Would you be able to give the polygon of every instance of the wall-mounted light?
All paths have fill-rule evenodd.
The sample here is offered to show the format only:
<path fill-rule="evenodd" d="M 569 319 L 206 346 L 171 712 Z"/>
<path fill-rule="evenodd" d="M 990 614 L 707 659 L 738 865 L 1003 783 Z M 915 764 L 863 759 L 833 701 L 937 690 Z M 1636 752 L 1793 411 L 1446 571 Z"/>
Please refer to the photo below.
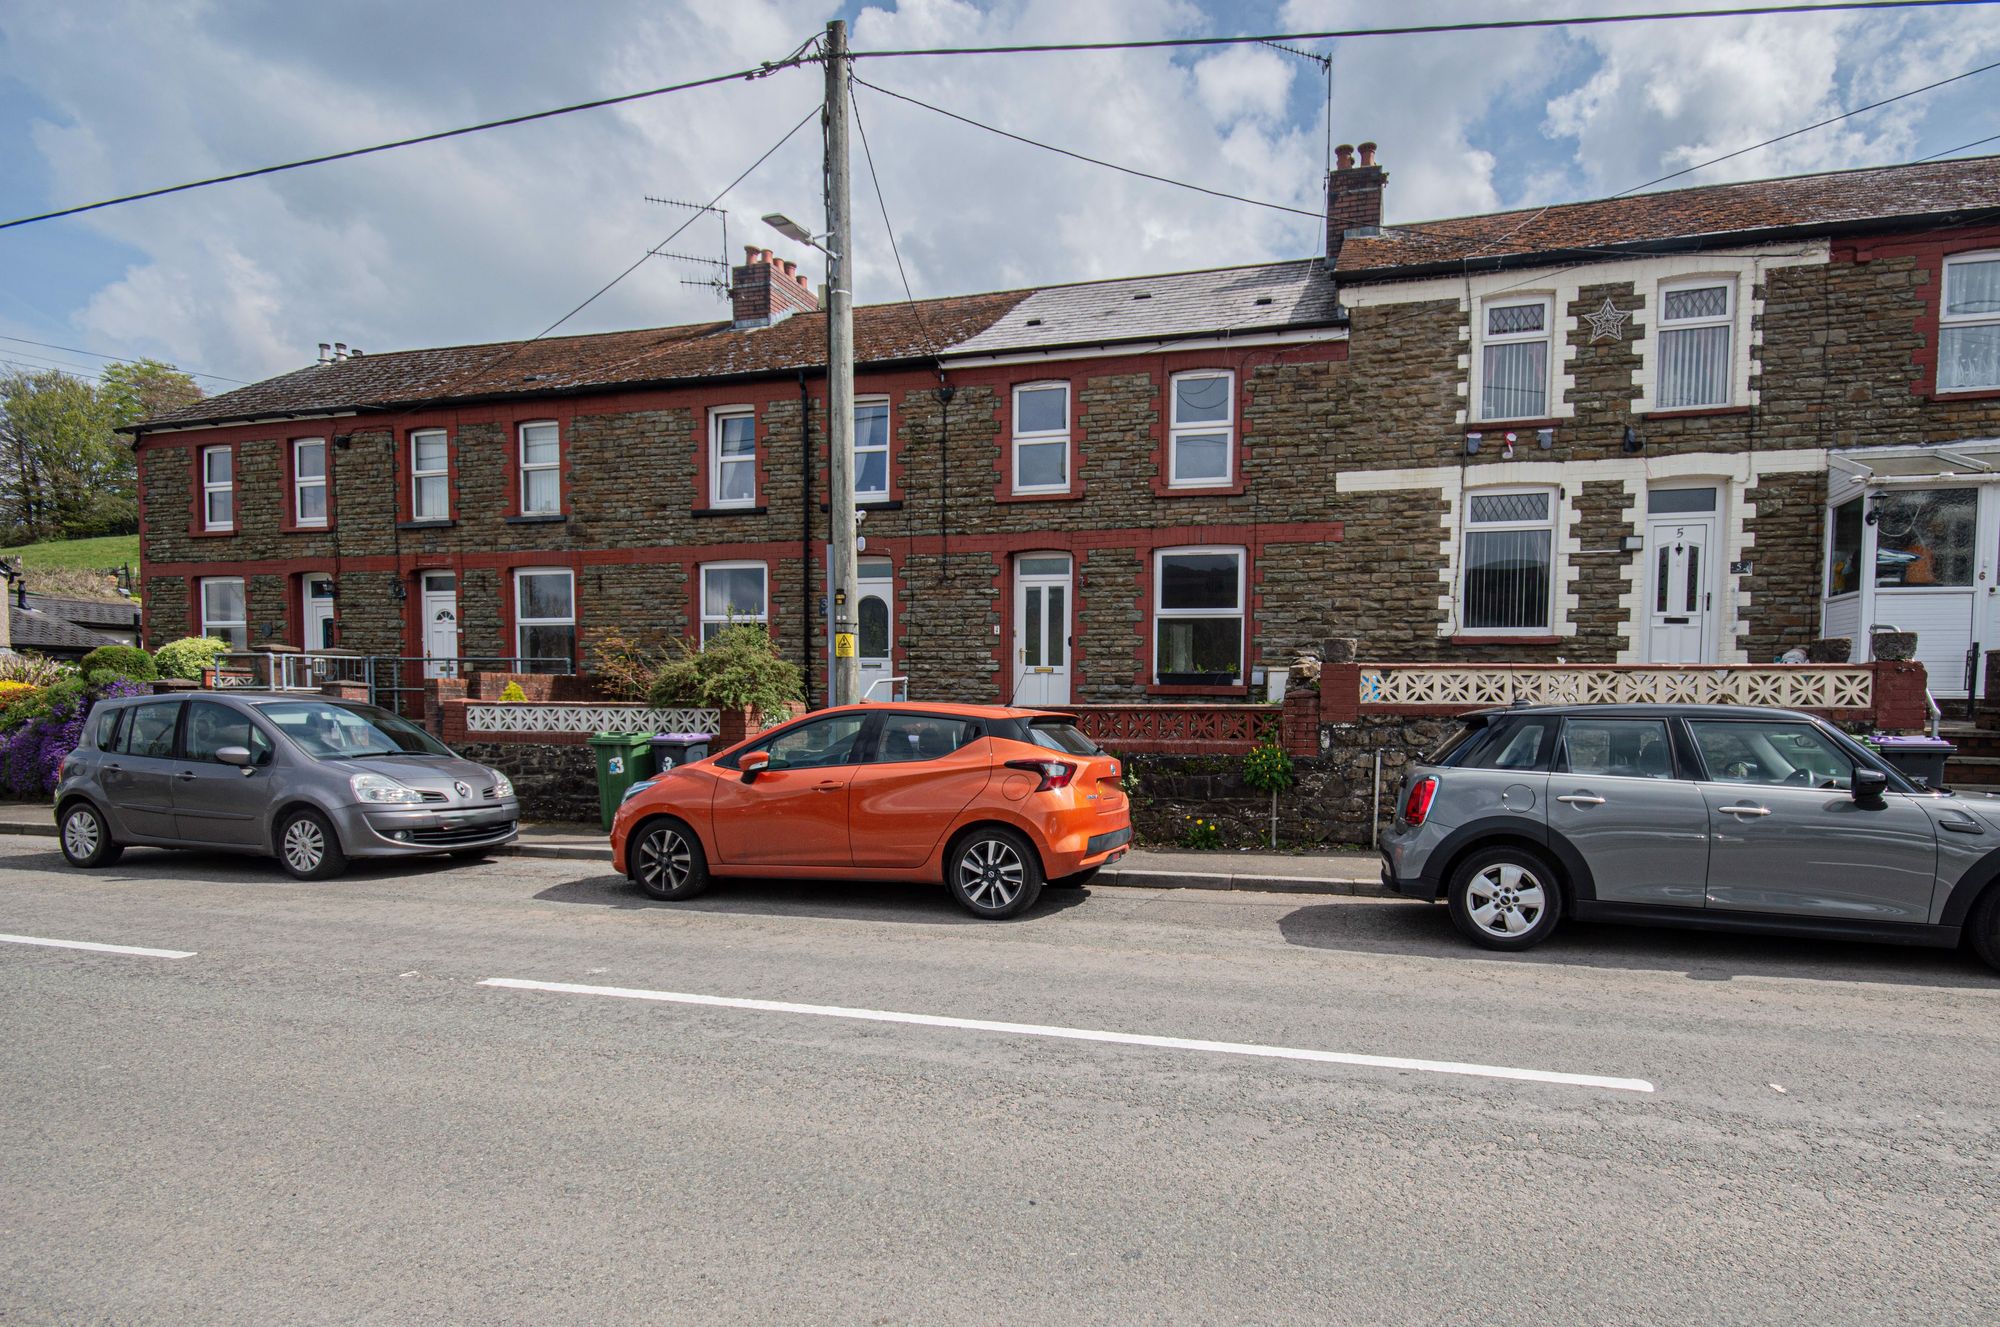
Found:
<path fill-rule="evenodd" d="M 1880 509 L 1880 496 L 1876 495 L 1870 499 L 1865 511 L 1864 521 L 1867 526 L 1874 526 L 1878 524 L 1881 518 Z"/>
<path fill-rule="evenodd" d="M 1464 441 L 1466 455 L 1478 454 L 1483 438 L 1483 434 L 1479 432 L 1471 432 L 1465 435 Z"/>
<path fill-rule="evenodd" d="M 1626 535 L 1621 537 L 1620 544 L 1620 550 L 1626 552 L 1636 552 L 1643 551 L 1645 543 L 1644 535 Z"/>
<path fill-rule="evenodd" d="M 1504 436 L 1503 459 L 1511 460 L 1514 456 L 1514 450 L 1518 435 L 1513 431 L 1507 431 Z"/>
<path fill-rule="evenodd" d="M 1640 452 L 1643 447 L 1643 441 L 1629 422 L 1624 428 L 1622 438 L 1622 450 L 1629 455 Z"/>
<path fill-rule="evenodd" d="M 408 596 L 408 591 L 406 586 L 399 577 L 390 577 L 390 596 L 396 603 L 402 603 L 406 601 Z"/>
<path fill-rule="evenodd" d="M 1550 427 L 1545 427 L 1537 430 L 1538 442 L 1541 450 L 1551 450 L 1553 445 L 1554 429 Z"/>
<path fill-rule="evenodd" d="M 338 450 L 347 450 L 351 446 L 353 438 L 352 433 L 333 434 L 333 443 Z"/>

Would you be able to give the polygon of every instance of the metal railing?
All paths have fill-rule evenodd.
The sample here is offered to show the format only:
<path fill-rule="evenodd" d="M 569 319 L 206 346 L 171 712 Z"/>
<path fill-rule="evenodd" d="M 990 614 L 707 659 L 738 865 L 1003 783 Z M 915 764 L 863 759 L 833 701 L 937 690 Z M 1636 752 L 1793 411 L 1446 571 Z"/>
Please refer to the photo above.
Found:
<path fill-rule="evenodd" d="M 300 653 L 252 651 L 219 655 L 207 678 L 214 687 L 309 692 L 338 681 L 365 685 L 370 702 L 404 715 L 420 708 L 411 701 L 422 696 L 426 681 L 486 671 L 572 675 L 575 671 L 574 661 L 564 657 L 499 656 L 381 656 L 332 651 Z"/>

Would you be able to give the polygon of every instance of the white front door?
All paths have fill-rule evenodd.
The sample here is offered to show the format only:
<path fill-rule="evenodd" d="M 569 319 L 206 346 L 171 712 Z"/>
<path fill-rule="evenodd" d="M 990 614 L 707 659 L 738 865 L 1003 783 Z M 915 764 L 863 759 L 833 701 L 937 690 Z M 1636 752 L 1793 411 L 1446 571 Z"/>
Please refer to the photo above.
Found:
<path fill-rule="evenodd" d="M 334 582 L 331 576 L 314 574 L 304 577 L 302 583 L 302 647 L 307 653 L 334 648 Z"/>
<path fill-rule="evenodd" d="M 1070 655 L 1071 559 L 1065 554 L 1042 554 L 1020 556 L 1016 564 L 1013 704 L 1025 706 L 1064 705 L 1070 702 Z"/>
<path fill-rule="evenodd" d="M 859 696 L 866 700 L 886 701 L 898 698 L 894 693 L 900 689 L 890 680 L 893 676 L 894 604 L 892 563 L 886 558 L 861 558 L 857 564 L 857 606 L 859 683 Z"/>
<path fill-rule="evenodd" d="M 432 572 L 421 577 L 421 604 L 426 678 L 456 677 L 458 673 L 459 639 L 458 610 L 455 574 Z"/>
<path fill-rule="evenodd" d="M 1717 489 L 1709 488 L 1654 490 L 1649 493 L 1646 544 L 1647 585 L 1645 607 L 1648 662 L 1666 664 L 1714 663 L 1717 637 L 1715 599 L 1717 540 Z"/>

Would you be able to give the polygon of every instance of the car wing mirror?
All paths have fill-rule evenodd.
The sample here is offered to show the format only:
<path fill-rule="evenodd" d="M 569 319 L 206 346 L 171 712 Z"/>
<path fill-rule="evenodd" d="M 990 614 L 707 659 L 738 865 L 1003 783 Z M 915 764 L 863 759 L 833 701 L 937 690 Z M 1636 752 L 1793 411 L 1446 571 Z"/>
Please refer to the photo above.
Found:
<path fill-rule="evenodd" d="M 1854 771 L 1851 783 L 1852 798 L 1858 803 L 1880 802 L 1888 786 L 1888 776 L 1880 770 L 1858 767 Z"/>
<path fill-rule="evenodd" d="M 738 761 L 743 783 L 753 782 L 757 775 L 765 771 L 771 765 L 771 757 L 769 751 L 755 751 L 746 754 Z"/>
<path fill-rule="evenodd" d="M 214 753 L 215 759 L 221 763 L 242 768 L 247 774 L 253 764 L 252 752 L 246 747 L 238 745 L 219 747 Z"/>

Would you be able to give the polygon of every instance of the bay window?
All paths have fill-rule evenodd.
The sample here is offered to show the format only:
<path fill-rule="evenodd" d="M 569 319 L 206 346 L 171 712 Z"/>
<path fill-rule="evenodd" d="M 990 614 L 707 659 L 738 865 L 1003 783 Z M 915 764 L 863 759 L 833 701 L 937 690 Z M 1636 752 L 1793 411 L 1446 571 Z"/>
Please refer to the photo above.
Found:
<path fill-rule="evenodd" d="M 743 407 L 712 411 L 710 418 L 710 507 L 753 507 L 756 503 L 755 415 L 752 408 Z"/>
<path fill-rule="evenodd" d="M 1163 685 L 1238 685 L 1243 679 L 1245 550 L 1217 548 L 1181 548 L 1157 551 L 1154 566 L 1154 682 Z"/>
<path fill-rule="evenodd" d="M 234 512 L 233 451 L 228 445 L 202 448 L 200 455 L 202 503 L 202 528 L 207 531 L 229 531 L 235 529 Z"/>
<path fill-rule="evenodd" d="M 701 639 L 704 646 L 718 632 L 731 625 L 768 624 L 768 567 L 761 562 L 705 563 L 700 570 L 701 614 Z"/>
<path fill-rule="evenodd" d="M 868 398 L 857 401 L 854 414 L 855 492 L 857 501 L 886 500 L 889 496 L 889 404 L 887 398 Z"/>
<path fill-rule="evenodd" d="M 1013 391 L 1013 491 L 1017 493 L 1064 492 L 1071 486 L 1068 466 L 1070 453 L 1069 386 L 1066 382 L 1019 385 Z"/>
<path fill-rule="evenodd" d="M 1482 340 L 1480 364 L 1480 418 L 1487 421 L 1544 418 L 1548 412 L 1550 345 L 1553 300 L 1545 296 L 1489 302 L 1483 308 Z"/>
<path fill-rule="evenodd" d="M 542 515 L 559 514 L 561 510 L 560 449 L 559 426 L 552 422 L 521 424 L 519 431 L 520 508 L 522 515 Z"/>
<path fill-rule="evenodd" d="M 205 578 L 199 584 L 199 601 L 201 621 L 201 636 L 225 640 L 233 651 L 247 651 L 248 640 L 245 583 L 241 577 Z"/>
<path fill-rule="evenodd" d="M 1944 266 L 1940 324 L 1937 388 L 1941 391 L 2000 389 L 2000 251 L 1958 256 L 1947 260 Z"/>
<path fill-rule="evenodd" d="M 519 669 L 526 672 L 564 672 L 573 669 L 576 657 L 576 620 L 573 571 L 566 568 L 532 568 L 514 572 L 516 649 Z"/>
<path fill-rule="evenodd" d="M 1233 468 L 1233 436 L 1234 374 L 1227 371 L 1200 371 L 1174 375 L 1171 386 L 1169 486 L 1174 487 L 1205 487 L 1229 484 Z"/>
<path fill-rule="evenodd" d="M 412 482 L 412 516 L 414 520 L 447 520 L 450 514 L 449 471 L 447 435 L 444 429 L 414 430 L 410 436 L 410 459 Z"/>
<path fill-rule="evenodd" d="M 1733 287 L 1730 283 L 1706 280 L 1662 288 L 1660 296 L 1658 390 L 1658 405 L 1664 409 L 1729 405 L 1732 371 Z"/>
<path fill-rule="evenodd" d="M 1545 634 L 1552 631 L 1551 607 L 1554 574 L 1555 492 L 1549 489 L 1471 492 L 1467 494 L 1460 599 L 1460 626 L 1465 632 L 1497 634 Z"/>
<path fill-rule="evenodd" d="M 324 527 L 328 521 L 326 447 L 325 440 L 320 438 L 296 439 L 292 442 L 293 524 L 299 527 Z"/>

